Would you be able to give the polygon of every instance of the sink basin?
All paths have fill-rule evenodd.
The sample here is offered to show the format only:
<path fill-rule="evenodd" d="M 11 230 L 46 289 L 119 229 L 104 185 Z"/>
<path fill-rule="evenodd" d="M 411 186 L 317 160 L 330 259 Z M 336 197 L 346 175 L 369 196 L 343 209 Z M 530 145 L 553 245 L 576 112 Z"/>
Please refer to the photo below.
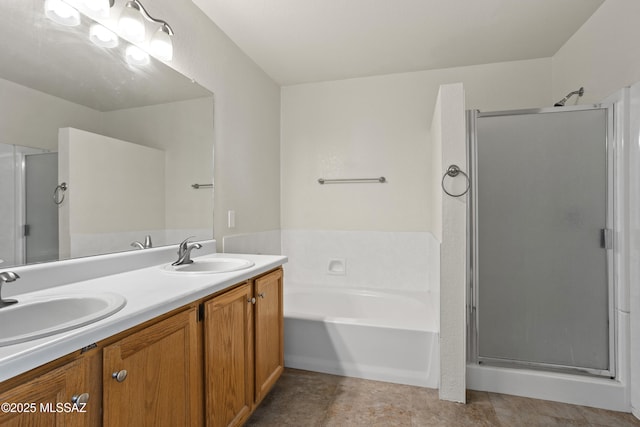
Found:
<path fill-rule="evenodd" d="M 248 260 L 237 258 L 233 258 L 215 257 L 217 258 L 212 258 L 197 260 L 190 264 L 174 266 L 170 264 L 165 265 L 161 268 L 166 272 L 183 274 L 187 273 L 194 274 L 201 274 L 224 273 L 245 269 L 253 266 L 254 262 Z"/>
<path fill-rule="evenodd" d="M 111 293 L 100 293 L 98 294 L 70 294 L 20 298 L 16 297 L 19 303 L 0 309 L 0 346 L 7 346 L 48 336 L 89 324 L 110 316 L 125 306 L 126 300 L 123 296 Z"/>

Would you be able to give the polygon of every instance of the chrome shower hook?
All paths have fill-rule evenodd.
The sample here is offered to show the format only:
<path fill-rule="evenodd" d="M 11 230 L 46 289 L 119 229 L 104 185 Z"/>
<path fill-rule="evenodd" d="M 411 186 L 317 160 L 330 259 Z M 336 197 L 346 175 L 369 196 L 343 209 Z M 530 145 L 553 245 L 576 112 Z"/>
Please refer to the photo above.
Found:
<path fill-rule="evenodd" d="M 452 197 L 460 197 L 467 193 L 470 187 L 470 180 L 467 174 L 463 171 L 456 165 L 452 163 L 447 169 L 442 179 L 441 185 L 444 192 L 448 195 Z M 466 178 L 467 184 L 466 188 L 462 193 L 458 194 L 453 194 L 446 190 L 444 183 L 445 178 L 448 176 L 453 178 L 459 176 L 457 175 L 462 174 Z"/>
<path fill-rule="evenodd" d="M 54 203 L 57 205 L 59 205 L 64 201 L 65 197 L 65 193 L 68 187 L 67 186 L 66 182 L 62 182 L 61 184 L 57 185 L 54 191 L 53 195 Z"/>

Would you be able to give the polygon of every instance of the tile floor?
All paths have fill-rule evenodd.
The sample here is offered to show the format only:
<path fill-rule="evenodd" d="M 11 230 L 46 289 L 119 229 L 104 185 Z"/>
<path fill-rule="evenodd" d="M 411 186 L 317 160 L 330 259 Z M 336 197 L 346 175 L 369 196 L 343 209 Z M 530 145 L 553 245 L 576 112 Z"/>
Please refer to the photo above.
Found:
<path fill-rule="evenodd" d="M 246 424 L 253 427 L 264 426 L 276 427 L 293 426 L 297 427 L 404 426 L 604 426 L 612 427 L 640 426 L 640 421 L 630 414 L 546 401 L 493 393 L 469 391 L 466 405 L 438 400 L 437 390 L 343 377 L 287 368 L 278 382 Z"/>

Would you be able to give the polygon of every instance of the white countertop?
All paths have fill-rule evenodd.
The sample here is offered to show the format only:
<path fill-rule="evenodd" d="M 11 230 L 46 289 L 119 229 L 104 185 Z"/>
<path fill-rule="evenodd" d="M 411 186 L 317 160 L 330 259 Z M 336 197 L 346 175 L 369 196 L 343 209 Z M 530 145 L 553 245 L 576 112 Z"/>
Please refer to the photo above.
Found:
<path fill-rule="evenodd" d="M 126 298 L 127 303 L 121 310 L 106 318 L 79 328 L 35 340 L 8 346 L 0 347 L 0 381 L 3 381 L 123 331 L 248 279 L 266 272 L 287 262 L 287 256 L 235 254 L 226 254 L 222 253 L 192 258 L 196 260 L 217 257 L 229 257 L 246 259 L 255 262 L 254 266 L 247 269 L 225 273 L 190 275 L 171 274 L 160 270 L 163 264 L 65 285 L 29 293 L 30 296 L 72 293 L 88 293 L 109 292 L 119 294 Z M 20 300 L 20 294 L 13 297 Z"/>

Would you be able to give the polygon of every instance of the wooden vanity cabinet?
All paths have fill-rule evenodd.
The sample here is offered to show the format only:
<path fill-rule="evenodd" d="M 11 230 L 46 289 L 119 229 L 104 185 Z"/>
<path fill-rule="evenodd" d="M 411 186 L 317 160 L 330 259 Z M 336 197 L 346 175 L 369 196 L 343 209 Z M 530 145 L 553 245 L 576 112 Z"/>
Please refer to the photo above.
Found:
<path fill-rule="evenodd" d="M 117 427 L 130 426 L 200 426 L 217 427 L 242 425 L 275 383 L 283 371 L 283 270 L 279 268 L 206 299 L 198 301 L 18 376 L 0 383 L 0 403 L 32 404 L 35 410 L 0 411 L 0 426 L 16 427 L 67 426 Z M 72 400 L 84 393 L 88 400 L 85 413 L 70 411 L 53 411 L 57 403 L 70 405 Z"/>
<path fill-rule="evenodd" d="M 254 280 L 254 289 L 256 301 L 255 306 L 255 396 L 254 401 L 255 405 L 259 404 L 276 382 L 284 370 L 283 280 L 282 270 L 278 270 Z"/>
<path fill-rule="evenodd" d="M 193 307 L 127 336 L 103 348 L 103 404 L 104 410 L 103 421 L 105 427 L 140 426 L 198 426 L 202 424 L 202 407 L 201 403 L 202 390 L 197 317 L 197 307 Z"/>
<path fill-rule="evenodd" d="M 205 421 L 207 426 L 232 426 L 241 425 L 249 416 L 253 408 L 253 307 L 252 302 L 253 294 L 251 284 L 248 282 L 236 288 L 204 303 L 205 395 Z"/>
<path fill-rule="evenodd" d="M 284 365 L 283 348 L 282 270 L 278 269 L 258 278 L 243 284 L 204 303 L 205 392 L 205 419 L 207 427 L 241 426 L 281 375 Z"/>
<path fill-rule="evenodd" d="M 35 427 L 56 426 L 68 426 L 75 427 L 96 425 L 92 412 L 99 416 L 100 410 L 100 399 L 91 401 L 89 382 L 89 358 L 81 357 L 55 368 L 0 394 L 0 402 L 5 405 L 0 413 L 0 424 L 4 427 L 31 426 Z M 84 394 L 82 401 L 87 400 L 85 405 L 81 403 L 73 404 L 74 400 Z"/>

